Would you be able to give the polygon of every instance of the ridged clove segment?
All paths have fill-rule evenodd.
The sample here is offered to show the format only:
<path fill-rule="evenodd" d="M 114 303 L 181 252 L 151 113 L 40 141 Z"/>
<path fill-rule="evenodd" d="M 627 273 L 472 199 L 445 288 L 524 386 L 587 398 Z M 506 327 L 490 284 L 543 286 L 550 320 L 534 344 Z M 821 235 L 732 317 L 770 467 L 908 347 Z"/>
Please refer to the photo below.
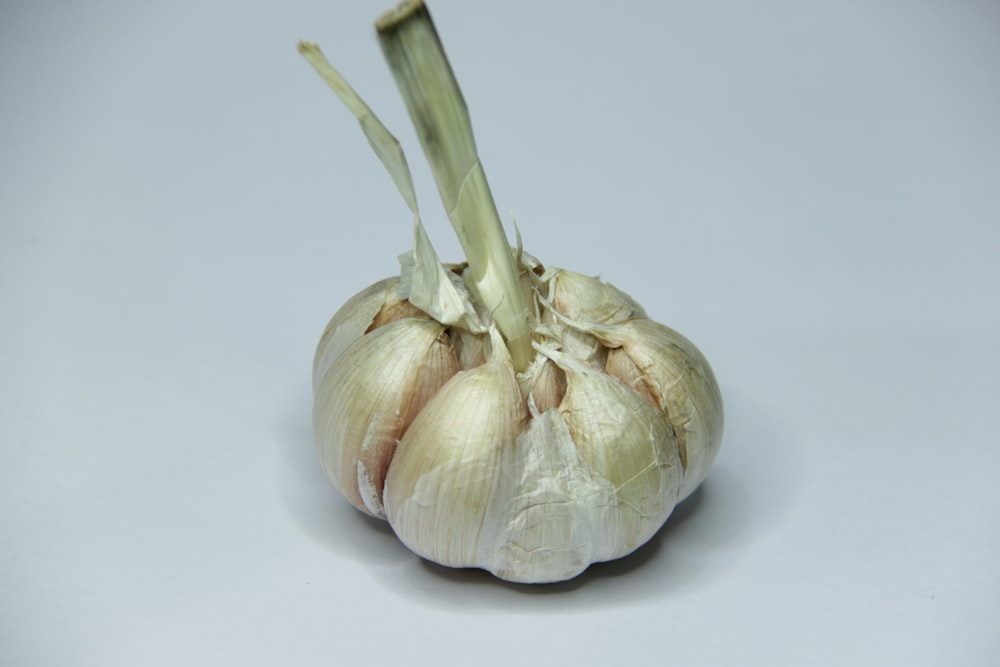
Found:
<path fill-rule="evenodd" d="M 611 525 L 605 526 L 594 555 L 594 561 L 608 560 L 630 553 L 648 540 L 666 520 L 676 503 L 683 476 L 677 441 L 672 431 L 663 420 L 662 413 L 637 392 L 608 375 L 565 355 L 549 353 L 555 361 L 567 374 L 567 392 L 559 408 L 580 456 L 593 473 L 608 481 L 614 489 L 617 507 Z"/>
<path fill-rule="evenodd" d="M 324 375 L 316 390 L 313 415 L 314 435 L 324 468 L 338 489 L 359 509 L 371 515 L 384 518 L 382 499 L 385 476 L 398 440 L 424 406 L 459 369 L 458 359 L 443 325 L 430 319 L 404 318 L 389 323 L 365 334 L 347 346 Z"/>
<path fill-rule="evenodd" d="M 550 301 L 555 310 L 567 318 L 597 324 L 618 324 L 633 318 L 646 317 L 644 309 L 629 295 L 612 285 L 597 278 L 564 269 L 554 270 L 550 282 Z"/>
<path fill-rule="evenodd" d="M 353 296 L 341 306 L 329 321 L 322 334 L 314 356 L 313 369 L 313 390 L 315 395 L 321 381 L 333 363 L 343 352 L 345 348 L 358 339 L 371 327 L 376 317 L 388 303 L 399 300 L 394 296 L 399 283 L 399 277 L 389 277 L 373 284 Z"/>
<path fill-rule="evenodd" d="M 724 427 L 723 402 L 718 383 L 706 358 L 691 341 L 669 327 L 647 319 L 637 319 L 616 327 L 592 331 L 604 344 L 616 346 L 608 353 L 606 372 L 643 394 L 663 411 L 679 442 L 685 466 L 685 476 L 678 500 L 684 500 L 703 482 L 720 449 Z"/>
<path fill-rule="evenodd" d="M 513 445 L 528 416 L 511 364 L 499 335 L 494 328 L 492 358 L 482 366 L 456 374 L 421 411 L 401 439 L 388 471 L 384 498 L 387 518 L 399 538 L 413 551 L 436 562 L 453 567 L 480 567 L 493 550 L 499 518 L 499 500 L 508 475 Z"/>
<path fill-rule="evenodd" d="M 718 383 L 706 358 L 692 342 L 675 330 L 645 317 L 642 307 L 626 294 L 596 278 L 560 270 L 552 278 L 551 297 L 544 321 L 555 331 L 566 348 L 577 358 L 582 358 L 639 393 L 660 411 L 677 438 L 685 478 L 677 502 L 688 497 L 704 480 L 721 446 L 724 425 L 722 397 Z M 600 347 L 601 353 L 592 352 L 593 343 Z"/>

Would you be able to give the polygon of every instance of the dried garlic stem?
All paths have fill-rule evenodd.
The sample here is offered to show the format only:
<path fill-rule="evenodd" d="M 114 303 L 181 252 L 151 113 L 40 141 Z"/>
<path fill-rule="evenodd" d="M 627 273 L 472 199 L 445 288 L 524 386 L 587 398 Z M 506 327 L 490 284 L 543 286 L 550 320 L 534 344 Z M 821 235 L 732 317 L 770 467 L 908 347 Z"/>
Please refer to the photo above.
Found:
<path fill-rule="evenodd" d="M 504 336 L 516 370 L 525 371 L 534 355 L 531 339 L 531 317 L 519 283 L 519 273 L 477 153 L 467 107 L 428 12 L 421 0 L 406 0 L 379 18 L 376 27 L 382 48 L 403 97 L 427 158 L 432 168 L 442 201 L 463 248 L 477 289 Z"/>

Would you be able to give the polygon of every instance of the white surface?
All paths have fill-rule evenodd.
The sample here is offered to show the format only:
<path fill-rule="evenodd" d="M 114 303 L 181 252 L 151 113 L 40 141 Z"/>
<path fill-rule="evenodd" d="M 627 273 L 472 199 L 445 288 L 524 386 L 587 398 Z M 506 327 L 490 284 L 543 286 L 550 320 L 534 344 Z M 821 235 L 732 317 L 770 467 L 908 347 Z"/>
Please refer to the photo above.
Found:
<path fill-rule="evenodd" d="M 294 50 L 299 37 L 317 41 L 402 141 L 414 170 L 429 231 L 444 259 L 459 255 L 370 26 L 384 2 L 41 2 L 4 3 L 0 11 L 0 565 L 0 661 L 3 665 L 548 664 L 833 664 L 996 665 L 1000 622 L 999 440 L 995 423 L 1000 395 L 1000 77 L 1000 7 L 993 1 L 758 2 L 478 3 L 438 0 L 430 5 L 471 109 L 483 158 L 501 209 L 515 212 L 528 250 L 549 264 L 602 275 L 635 296 L 653 316 L 689 335 L 712 360 L 728 403 L 723 452 L 705 485 L 641 552 L 560 586 L 528 588 L 502 584 L 483 573 L 446 571 L 410 555 L 387 529 L 360 516 L 326 482 L 311 445 L 309 369 L 313 347 L 326 320 L 347 296 L 396 269 L 395 256 L 410 247 L 409 215 L 351 117 Z"/>

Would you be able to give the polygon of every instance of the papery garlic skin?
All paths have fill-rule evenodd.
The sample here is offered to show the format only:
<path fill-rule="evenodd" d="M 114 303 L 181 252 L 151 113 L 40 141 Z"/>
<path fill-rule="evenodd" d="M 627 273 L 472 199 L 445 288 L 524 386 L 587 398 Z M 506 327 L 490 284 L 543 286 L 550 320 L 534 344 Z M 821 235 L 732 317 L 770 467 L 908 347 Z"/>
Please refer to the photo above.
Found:
<path fill-rule="evenodd" d="M 499 509 L 514 466 L 512 447 L 528 416 L 511 363 L 500 342 L 500 350 L 494 346 L 492 358 L 480 367 L 456 374 L 421 411 L 401 440 L 386 479 L 385 505 L 387 518 L 398 536 L 412 550 L 441 564 L 456 567 L 479 567 L 489 562 L 499 528 Z"/>
<path fill-rule="evenodd" d="M 575 445 L 563 415 L 556 408 L 534 415 L 528 426 L 516 439 L 511 458 L 516 462 L 504 490 L 499 526 L 494 536 L 493 552 L 485 555 L 482 566 L 500 578 L 510 581 L 536 583 L 567 580 L 582 572 L 590 563 L 607 559 L 604 536 L 614 531 L 618 505 L 613 484 L 590 468 Z"/>
<path fill-rule="evenodd" d="M 647 319 L 635 319 L 597 335 L 605 344 L 620 344 L 609 352 L 605 368 L 608 373 L 641 392 L 663 411 L 679 442 L 681 456 L 685 467 L 685 476 L 678 500 L 684 500 L 703 482 L 721 447 L 723 428 L 723 402 L 718 383 L 706 358 L 691 341 L 669 327 Z"/>
<path fill-rule="evenodd" d="M 617 520 L 606 531 L 599 543 L 602 548 L 595 551 L 595 561 L 609 560 L 631 552 L 646 542 L 666 520 L 675 505 L 683 474 L 676 437 L 659 410 L 640 394 L 611 376 L 581 363 L 566 355 L 558 354 L 554 361 L 567 372 L 567 393 L 559 408 L 581 457 L 590 469 L 613 485 L 618 512 Z"/>
<path fill-rule="evenodd" d="M 325 374 L 347 346 L 362 336 L 371 328 L 376 316 L 395 295 L 398 290 L 399 278 L 395 276 L 376 282 L 353 296 L 338 309 L 325 328 L 316 349 L 313 365 L 313 391 L 316 391 Z"/>

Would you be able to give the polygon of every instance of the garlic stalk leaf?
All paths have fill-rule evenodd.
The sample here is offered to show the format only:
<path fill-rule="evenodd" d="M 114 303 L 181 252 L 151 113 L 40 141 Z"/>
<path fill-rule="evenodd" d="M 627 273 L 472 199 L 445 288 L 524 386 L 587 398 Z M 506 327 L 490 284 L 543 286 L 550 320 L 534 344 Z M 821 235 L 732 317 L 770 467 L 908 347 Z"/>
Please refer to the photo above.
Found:
<path fill-rule="evenodd" d="M 336 69 L 332 67 L 316 44 L 302 41 L 298 47 L 299 51 L 357 118 L 371 146 L 391 176 L 408 207 L 414 215 L 418 215 L 417 202 L 411 175 L 401 146 L 398 140 L 377 117 L 363 100 Z"/>
<path fill-rule="evenodd" d="M 411 174 L 400 143 L 344 78 L 327 60 L 317 45 L 306 42 L 299 42 L 299 51 L 341 99 L 358 120 L 373 149 L 389 173 L 414 217 L 415 249 L 411 260 L 405 262 L 400 297 L 409 300 L 439 321 L 449 324 L 463 323 L 468 327 L 484 333 L 485 327 L 478 323 L 474 308 L 469 302 L 464 289 L 456 286 L 444 270 L 422 226 Z"/>
<path fill-rule="evenodd" d="M 470 267 L 473 282 L 507 341 L 516 368 L 524 371 L 534 354 L 531 344 L 530 313 L 518 288 L 519 274 L 479 158 L 466 105 L 426 7 L 418 0 L 407 0 L 382 16 L 375 25 L 383 51 L 394 75 L 433 173 L 448 216 L 457 233 Z"/>

